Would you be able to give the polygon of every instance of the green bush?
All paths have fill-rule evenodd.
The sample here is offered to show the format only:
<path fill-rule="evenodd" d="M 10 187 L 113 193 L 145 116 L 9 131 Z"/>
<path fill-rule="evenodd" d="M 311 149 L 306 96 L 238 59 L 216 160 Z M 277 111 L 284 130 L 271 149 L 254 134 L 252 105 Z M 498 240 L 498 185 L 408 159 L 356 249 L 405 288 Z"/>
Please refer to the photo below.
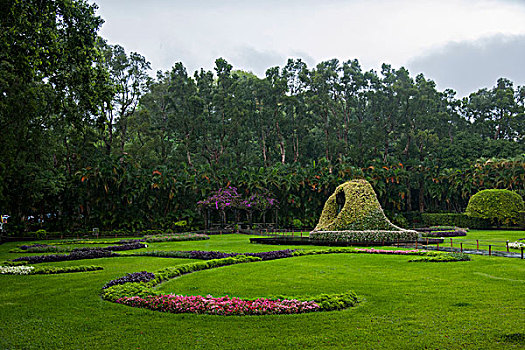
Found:
<path fill-rule="evenodd" d="M 187 226 L 187 221 L 185 220 L 182 220 L 178 221 L 174 223 L 173 222 L 173 226 L 178 227 L 183 227 Z"/>
<path fill-rule="evenodd" d="M 35 232 L 34 233 L 34 237 L 37 239 L 45 239 L 47 235 L 47 231 L 44 229 L 40 229 Z"/>
<path fill-rule="evenodd" d="M 431 256 L 427 256 L 419 258 L 409 260 L 409 262 L 449 262 L 464 261 L 468 261 L 472 260 L 470 256 L 464 253 L 442 253 Z"/>
<path fill-rule="evenodd" d="M 525 230 L 525 211 L 520 211 L 519 214 L 519 227 L 520 227 Z"/>
<path fill-rule="evenodd" d="M 299 219 L 293 219 L 293 227 L 297 229 L 301 229 L 303 226 L 303 224 L 301 220 Z"/>
<path fill-rule="evenodd" d="M 525 206 L 522 197 L 517 193 L 512 191 L 499 189 L 489 189 L 478 192 L 470 198 L 470 199 L 466 209 L 466 214 L 470 217 L 486 219 L 498 224 L 516 224 L 519 219 L 519 212 L 524 210 Z"/>
<path fill-rule="evenodd" d="M 484 229 L 490 228 L 491 224 L 490 220 L 480 218 L 476 218 L 470 217 L 463 213 L 422 213 L 421 216 L 422 222 L 425 227 L 436 226 L 453 226 L 465 228 Z"/>
<path fill-rule="evenodd" d="M 103 270 L 103 267 L 99 266 L 87 265 L 80 265 L 78 266 L 55 267 L 50 266 L 38 267 L 30 274 L 57 274 L 64 273 L 83 272 L 92 271 Z"/>

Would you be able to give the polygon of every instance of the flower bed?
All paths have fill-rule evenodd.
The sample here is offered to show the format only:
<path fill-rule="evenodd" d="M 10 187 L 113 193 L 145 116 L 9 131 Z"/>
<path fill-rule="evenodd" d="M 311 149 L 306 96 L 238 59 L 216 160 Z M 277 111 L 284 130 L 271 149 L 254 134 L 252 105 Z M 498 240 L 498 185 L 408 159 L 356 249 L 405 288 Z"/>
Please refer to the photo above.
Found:
<path fill-rule="evenodd" d="M 179 313 L 203 313 L 215 315 L 260 315 L 300 313 L 316 311 L 326 311 L 343 309 L 356 305 L 358 301 L 357 296 L 352 292 L 331 295 L 325 294 L 306 300 L 302 300 L 295 298 L 281 298 L 277 299 L 261 298 L 254 300 L 245 300 L 228 296 L 217 298 L 210 296 L 204 297 L 200 296 L 162 295 L 152 288 L 162 282 L 187 273 L 224 266 L 241 263 L 261 261 L 260 257 L 239 255 L 237 256 L 194 263 L 173 267 L 168 267 L 153 274 L 145 271 L 134 274 L 129 274 L 119 279 L 108 282 L 102 289 L 102 295 L 103 299 L 135 307 L 147 308 L 152 310 Z"/>
<path fill-rule="evenodd" d="M 423 237 L 453 237 L 466 236 L 468 229 L 461 228 L 457 227 L 441 226 L 431 227 L 427 229 L 420 229 L 420 231 L 424 231 L 422 234 Z"/>
<path fill-rule="evenodd" d="M 31 273 L 34 269 L 34 267 L 32 266 L 0 266 L 0 274 L 9 274 L 26 275 L 31 274 Z"/>
<path fill-rule="evenodd" d="M 426 251 L 414 250 L 393 250 L 373 249 L 362 249 L 356 248 L 355 251 L 359 253 L 359 252 L 371 254 L 380 254 L 401 255 L 421 255 L 421 253 L 427 253 Z"/>
<path fill-rule="evenodd" d="M 161 251 L 141 252 L 128 255 L 139 256 L 151 256 L 171 258 L 184 258 L 204 260 L 221 259 L 239 256 L 249 256 L 261 258 L 261 260 L 271 260 L 292 257 L 294 250 L 287 249 L 283 250 L 254 253 L 226 253 L 218 251 Z"/>
<path fill-rule="evenodd" d="M 518 249 L 525 248 L 525 242 L 521 242 L 517 241 L 516 242 L 512 242 L 508 244 L 509 248 L 516 249 Z"/>
<path fill-rule="evenodd" d="M 197 234 L 191 233 L 189 234 L 174 234 L 164 235 L 160 236 L 152 235 L 145 236 L 145 241 L 150 243 L 157 242 L 181 241 L 189 241 L 206 240 L 210 237 L 204 234 Z"/>
<path fill-rule="evenodd" d="M 169 294 L 167 295 L 151 296 L 143 298 L 137 296 L 120 298 L 115 302 L 134 307 L 146 308 L 151 310 L 158 311 L 176 313 L 188 313 L 218 315 L 228 316 L 237 315 L 261 315 L 294 314 L 311 312 L 320 310 L 320 306 L 312 301 L 286 300 L 273 300 L 262 298 L 254 300 L 245 300 L 237 298 L 231 298 L 227 296 L 216 298 L 210 295 L 206 296 L 186 296 Z"/>
<path fill-rule="evenodd" d="M 123 277 L 113 280 L 109 281 L 102 289 L 106 289 L 110 287 L 115 285 L 136 282 L 148 282 L 155 278 L 155 275 L 152 273 L 144 271 L 140 271 L 142 272 L 130 273 L 129 273 Z"/>
<path fill-rule="evenodd" d="M 0 274 L 12 274 L 25 275 L 48 274 L 70 273 L 75 272 L 83 272 L 101 270 L 104 268 L 100 266 L 85 266 L 81 265 L 79 266 L 53 267 L 48 266 L 44 267 L 40 267 L 36 268 L 32 266 L 0 266 Z"/>
<path fill-rule="evenodd" d="M 99 249 L 95 248 L 87 251 L 81 250 L 74 251 L 69 254 L 55 254 L 45 255 L 31 256 L 21 257 L 11 260 L 15 262 L 20 261 L 25 261 L 31 264 L 34 264 L 46 262 L 53 262 L 64 261 L 77 260 L 90 259 L 112 257 L 120 256 L 120 255 L 107 250 Z"/>

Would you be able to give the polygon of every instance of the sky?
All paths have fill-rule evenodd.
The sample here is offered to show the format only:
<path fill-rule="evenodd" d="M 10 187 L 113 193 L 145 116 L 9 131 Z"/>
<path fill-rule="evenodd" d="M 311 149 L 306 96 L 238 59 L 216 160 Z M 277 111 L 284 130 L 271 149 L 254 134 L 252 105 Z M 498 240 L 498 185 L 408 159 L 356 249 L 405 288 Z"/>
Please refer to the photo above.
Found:
<path fill-rule="evenodd" d="M 250 71 L 263 78 L 266 69 L 275 66 L 284 66 L 289 58 L 301 58 L 311 68 L 321 61 L 338 58 L 341 62 L 357 58 L 363 69 L 380 71 L 382 63 L 391 64 L 393 68 L 407 67 L 413 77 L 420 73 L 435 81 L 439 90 L 450 88 L 456 91 L 459 98 L 483 88 L 492 88 L 500 76 L 509 79 L 516 85 L 525 85 L 525 0 L 296 0 L 96 0 L 98 7 L 97 14 L 105 20 L 100 33 L 111 44 L 120 44 L 129 52 L 138 52 L 151 62 L 153 76 L 157 70 L 168 70 L 177 62 L 182 62 L 190 74 L 201 68 L 212 71 L 216 58 L 223 57 L 236 69 Z"/>

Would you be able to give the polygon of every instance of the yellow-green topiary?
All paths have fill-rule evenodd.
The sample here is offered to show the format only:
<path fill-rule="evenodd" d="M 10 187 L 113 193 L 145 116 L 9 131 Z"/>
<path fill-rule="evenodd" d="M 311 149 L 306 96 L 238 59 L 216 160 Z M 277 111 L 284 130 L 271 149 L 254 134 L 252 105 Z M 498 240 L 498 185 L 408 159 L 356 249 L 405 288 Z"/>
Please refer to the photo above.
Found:
<path fill-rule="evenodd" d="M 400 228 L 391 223 L 385 216 L 380 204 L 372 187 L 366 180 L 352 180 L 338 186 L 334 192 L 326 202 L 318 224 L 309 236 L 313 239 L 328 240 L 360 241 L 373 242 L 402 240 L 404 241 L 417 239 L 418 235 L 417 232 Z"/>

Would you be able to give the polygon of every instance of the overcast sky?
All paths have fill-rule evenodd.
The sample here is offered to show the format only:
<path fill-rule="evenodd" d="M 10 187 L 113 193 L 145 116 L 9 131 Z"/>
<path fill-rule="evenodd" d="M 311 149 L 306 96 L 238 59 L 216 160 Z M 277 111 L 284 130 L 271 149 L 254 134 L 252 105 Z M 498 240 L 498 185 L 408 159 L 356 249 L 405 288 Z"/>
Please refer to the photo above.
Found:
<path fill-rule="evenodd" d="M 120 44 L 128 51 L 135 51 L 145 56 L 151 63 L 153 71 L 170 69 L 175 62 L 183 62 L 190 74 L 199 68 L 213 69 L 215 59 L 222 56 L 237 69 L 249 70 L 262 77 L 266 69 L 273 66 L 284 66 L 288 58 L 302 58 L 310 68 L 321 61 L 334 58 L 344 61 L 357 58 L 365 70 L 380 70 L 381 63 L 390 63 L 395 69 L 405 65 L 413 76 L 422 73 L 436 82 L 440 90 L 451 88 L 457 91 L 460 97 L 484 87 L 493 87 L 498 77 L 506 77 L 518 85 L 525 85 L 525 0 L 347 0 L 257 0 L 95 0 L 99 7 L 98 13 L 105 21 L 100 33 L 110 44 Z"/>

